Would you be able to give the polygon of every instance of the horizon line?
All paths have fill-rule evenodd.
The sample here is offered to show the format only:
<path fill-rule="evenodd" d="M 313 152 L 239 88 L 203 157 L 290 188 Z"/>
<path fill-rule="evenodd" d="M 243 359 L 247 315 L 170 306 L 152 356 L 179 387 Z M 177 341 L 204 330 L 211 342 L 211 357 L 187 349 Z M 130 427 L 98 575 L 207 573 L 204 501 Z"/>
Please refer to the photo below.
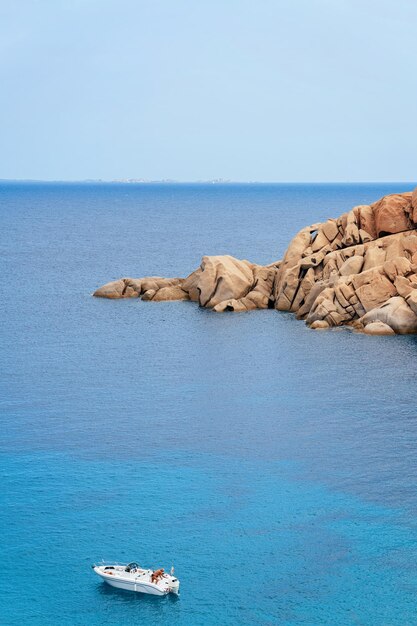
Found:
<path fill-rule="evenodd" d="M 416 185 L 417 181 L 391 180 L 348 180 L 328 181 L 324 180 L 316 181 L 294 181 L 288 180 L 284 181 L 252 180 L 232 180 L 219 178 L 211 179 L 184 180 L 168 179 L 136 179 L 132 178 L 120 179 L 103 179 L 99 178 L 73 179 L 48 179 L 26 178 L 0 178 L 0 183 L 65 183 L 72 184 L 76 183 L 89 184 L 117 184 L 138 185 L 161 184 L 209 184 L 218 185 L 241 184 L 317 184 L 407 184 Z"/>

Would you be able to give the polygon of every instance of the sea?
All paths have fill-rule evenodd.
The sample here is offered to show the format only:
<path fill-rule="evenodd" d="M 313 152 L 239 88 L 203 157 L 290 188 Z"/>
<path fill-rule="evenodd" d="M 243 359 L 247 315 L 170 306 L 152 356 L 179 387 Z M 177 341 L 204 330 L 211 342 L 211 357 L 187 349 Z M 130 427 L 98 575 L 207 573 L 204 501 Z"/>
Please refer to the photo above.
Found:
<path fill-rule="evenodd" d="M 273 310 L 217 314 L 189 302 L 144 302 L 134 299 L 115 301 L 92 298 L 95 288 L 118 277 L 185 276 L 199 266 L 202 255 L 228 254 L 262 264 L 279 260 L 297 230 L 392 193 L 412 190 L 414 183 L 354 184 L 156 184 L 0 182 L 1 344 L 1 398 L 0 623 L 12 626 L 159 624 L 174 626 L 417 625 L 417 336 L 369 337 L 346 330 L 311 331 L 291 314 Z M 180 597 L 155 597 L 112 589 L 95 576 L 90 565 L 102 562 L 137 562 L 144 567 L 174 569 L 181 583 Z"/>

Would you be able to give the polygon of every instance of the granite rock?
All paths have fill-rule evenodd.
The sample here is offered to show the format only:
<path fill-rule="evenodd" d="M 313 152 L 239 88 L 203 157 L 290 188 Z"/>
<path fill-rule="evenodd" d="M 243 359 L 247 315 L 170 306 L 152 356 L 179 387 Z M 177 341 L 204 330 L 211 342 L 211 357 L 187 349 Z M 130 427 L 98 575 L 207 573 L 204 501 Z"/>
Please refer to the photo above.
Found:
<path fill-rule="evenodd" d="M 387 324 L 380 321 L 375 321 L 367 324 L 364 329 L 364 333 L 371 335 L 395 335 L 394 330 Z"/>
<path fill-rule="evenodd" d="M 359 205 L 338 217 L 303 228 L 291 241 L 282 260 L 263 266 L 227 255 L 204 256 L 199 267 L 186 278 L 147 277 L 140 279 L 125 278 L 113 281 L 97 289 L 94 296 L 113 299 L 139 297 L 145 300 L 190 300 L 218 312 L 230 311 L 241 312 L 256 309 L 274 308 L 281 311 L 291 311 L 315 330 L 348 324 L 368 334 L 384 334 L 417 332 L 417 188 L 412 192 L 388 195 L 369 205 Z"/>

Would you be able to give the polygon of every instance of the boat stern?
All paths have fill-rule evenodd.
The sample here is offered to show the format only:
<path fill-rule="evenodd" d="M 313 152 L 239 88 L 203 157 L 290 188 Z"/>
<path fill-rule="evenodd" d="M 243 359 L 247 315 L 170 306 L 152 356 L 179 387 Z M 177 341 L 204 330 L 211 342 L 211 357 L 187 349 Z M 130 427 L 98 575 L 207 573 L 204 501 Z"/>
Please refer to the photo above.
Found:
<path fill-rule="evenodd" d="M 178 579 L 174 577 L 171 577 L 171 579 L 169 582 L 169 589 L 170 593 L 172 593 L 176 595 L 179 595 L 179 586 L 180 584 Z"/>

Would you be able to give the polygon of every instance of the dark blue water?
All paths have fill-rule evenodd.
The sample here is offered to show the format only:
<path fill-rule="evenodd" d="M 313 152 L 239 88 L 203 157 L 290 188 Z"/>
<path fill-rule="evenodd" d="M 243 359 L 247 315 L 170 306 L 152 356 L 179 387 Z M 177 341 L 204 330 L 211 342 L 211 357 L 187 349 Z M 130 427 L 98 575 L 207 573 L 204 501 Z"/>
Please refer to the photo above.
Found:
<path fill-rule="evenodd" d="M 228 253 L 263 264 L 279 259 L 297 229 L 392 192 L 410 190 L 411 184 L 325 185 L 138 185 L 2 184 L 0 190 L 2 292 L 0 303 L 2 324 L 1 375 L 1 565 L 0 621 L 5 624 L 123 625 L 128 623 L 180 625 L 415 624 L 417 612 L 417 412 L 416 407 L 417 341 L 416 337 L 367 337 L 346 331 L 312 332 L 291 315 L 270 311 L 218 315 L 189 303 L 146 303 L 135 300 L 109 301 L 91 298 L 94 288 L 113 278 L 151 274 L 183 277 L 198 266 L 201 255 Z M 181 581 L 181 598 L 155 598 L 108 589 L 90 570 L 90 563 L 100 560 L 136 560 L 147 566 L 174 566 Z"/>

